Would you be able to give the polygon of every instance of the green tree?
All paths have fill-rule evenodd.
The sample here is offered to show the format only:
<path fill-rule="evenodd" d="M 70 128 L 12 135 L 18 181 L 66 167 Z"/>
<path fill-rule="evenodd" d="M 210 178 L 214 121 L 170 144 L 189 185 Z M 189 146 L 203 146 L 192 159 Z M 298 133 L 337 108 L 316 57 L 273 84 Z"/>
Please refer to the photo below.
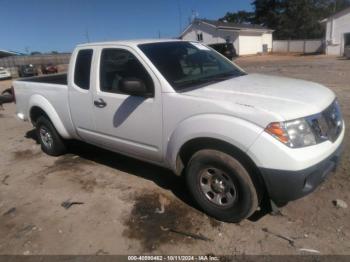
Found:
<path fill-rule="evenodd" d="M 252 4 L 254 12 L 239 11 L 235 13 L 228 12 L 225 16 L 220 19 L 221 21 L 225 20 L 229 22 L 240 23 L 252 23 L 261 25 L 275 30 L 274 35 L 275 39 L 299 39 L 322 38 L 324 35 L 325 27 L 319 22 L 323 19 L 350 6 L 350 0 L 253 0 Z"/>
<path fill-rule="evenodd" d="M 256 24 L 259 24 L 273 29 L 278 30 L 280 26 L 283 13 L 285 9 L 285 2 L 287 1 L 281 0 L 256 0 L 252 2 L 252 4 L 255 10 L 253 22 Z"/>
<path fill-rule="evenodd" d="M 329 4 L 329 8 L 331 12 L 338 12 L 350 6 L 350 1 L 348 0 L 330 0 L 327 2 L 331 2 Z"/>
<path fill-rule="evenodd" d="M 242 24 L 248 23 L 252 23 L 254 19 L 254 12 L 240 11 L 239 11 L 235 13 L 227 12 L 225 16 L 219 19 L 219 21 L 225 21 L 233 23 Z"/>
<path fill-rule="evenodd" d="M 285 9 L 281 17 L 280 23 L 280 27 L 278 31 L 276 31 L 276 37 L 283 39 L 298 39 L 315 38 L 319 38 L 323 36 L 324 32 L 324 28 L 319 21 L 323 18 L 319 16 L 322 12 L 317 5 L 317 1 L 313 0 L 296 0 L 292 1 L 285 1 Z"/>
<path fill-rule="evenodd" d="M 287 38 L 289 33 L 292 38 L 296 39 L 305 38 L 323 38 L 325 31 L 325 27 L 319 22 L 333 14 L 338 12 L 343 9 L 350 6 L 350 0 L 296 0 L 294 1 L 286 1 L 286 8 L 282 24 L 282 31 L 278 34 L 283 38 Z"/>

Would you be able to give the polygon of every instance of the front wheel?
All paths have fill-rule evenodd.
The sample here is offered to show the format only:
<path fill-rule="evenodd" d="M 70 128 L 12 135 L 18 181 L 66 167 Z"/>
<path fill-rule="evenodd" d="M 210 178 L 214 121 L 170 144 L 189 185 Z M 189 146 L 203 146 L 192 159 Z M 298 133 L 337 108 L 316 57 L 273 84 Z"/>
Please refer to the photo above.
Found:
<path fill-rule="evenodd" d="M 186 179 L 189 190 L 194 199 L 200 208 L 209 215 L 219 220 L 230 222 L 238 222 L 250 216 L 258 208 L 258 198 L 256 189 L 252 180 L 248 172 L 240 162 L 228 154 L 215 150 L 200 150 L 192 156 L 186 169 Z"/>
<path fill-rule="evenodd" d="M 49 155 L 54 156 L 58 156 L 64 154 L 66 151 L 66 146 L 64 141 L 58 133 L 53 125 L 50 120 L 43 116 L 40 116 L 36 122 L 36 131 L 39 142 L 41 146 L 42 151 Z"/>

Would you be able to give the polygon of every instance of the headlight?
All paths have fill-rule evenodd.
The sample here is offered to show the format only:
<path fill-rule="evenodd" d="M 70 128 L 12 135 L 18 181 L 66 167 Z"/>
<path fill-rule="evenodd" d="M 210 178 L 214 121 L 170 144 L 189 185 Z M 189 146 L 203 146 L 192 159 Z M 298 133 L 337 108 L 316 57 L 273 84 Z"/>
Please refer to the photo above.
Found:
<path fill-rule="evenodd" d="M 266 133 L 267 132 L 283 143 L 292 148 L 297 148 L 309 146 L 314 145 L 317 143 L 315 136 L 310 127 L 309 123 L 304 118 L 300 118 L 295 120 L 283 122 L 277 122 L 269 124 L 265 129 Z"/>

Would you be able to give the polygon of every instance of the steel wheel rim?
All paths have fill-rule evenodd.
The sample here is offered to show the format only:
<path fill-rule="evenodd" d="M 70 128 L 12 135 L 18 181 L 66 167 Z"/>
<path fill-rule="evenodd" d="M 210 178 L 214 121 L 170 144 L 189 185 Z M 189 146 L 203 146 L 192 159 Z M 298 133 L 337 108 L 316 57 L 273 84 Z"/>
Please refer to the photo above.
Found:
<path fill-rule="evenodd" d="M 199 181 L 200 190 L 210 202 L 218 206 L 223 207 L 231 206 L 236 200 L 237 196 L 237 192 L 236 187 L 231 178 L 227 173 L 217 168 L 210 167 L 204 169 L 200 172 Z"/>
<path fill-rule="evenodd" d="M 45 147 L 50 148 L 51 148 L 53 144 L 53 140 L 52 135 L 48 129 L 46 127 L 42 126 L 41 128 L 40 126 L 39 132 L 41 140 L 43 143 Z"/>

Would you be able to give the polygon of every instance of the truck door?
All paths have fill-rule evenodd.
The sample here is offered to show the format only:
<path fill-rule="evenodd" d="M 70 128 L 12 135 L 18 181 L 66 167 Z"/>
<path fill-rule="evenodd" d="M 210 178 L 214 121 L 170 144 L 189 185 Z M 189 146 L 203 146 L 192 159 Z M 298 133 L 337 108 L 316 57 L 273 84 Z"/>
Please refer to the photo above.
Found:
<path fill-rule="evenodd" d="M 71 66 L 69 70 L 69 79 L 68 83 L 69 89 L 69 101 L 71 117 L 74 124 L 77 132 L 80 137 L 85 140 L 89 140 L 91 136 L 91 132 L 95 130 L 95 127 L 92 114 L 93 105 L 92 104 L 93 99 L 92 94 L 90 90 L 91 74 L 93 54 L 93 49 L 80 49 L 73 53 L 71 61 Z"/>
<path fill-rule="evenodd" d="M 144 159 L 156 162 L 161 162 L 162 138 L 162 110 L 160 84 L 155 76 L 146 63 L 142 61 L 136 52 L 126 47 L 120 48 L 100 48 L 99 61 L 99 72 L 96 72 L 95 86 L 96 88 L 93 98 L 94 102 L 93 113 L 96 125 L 96 134 L 99 143 L 105 147 L 118 152 Z M 135 80 L 143 84 L 147 91 L 143 94 L 134 94 L 125 92 L 122 87 L 125 82 Z"/>

